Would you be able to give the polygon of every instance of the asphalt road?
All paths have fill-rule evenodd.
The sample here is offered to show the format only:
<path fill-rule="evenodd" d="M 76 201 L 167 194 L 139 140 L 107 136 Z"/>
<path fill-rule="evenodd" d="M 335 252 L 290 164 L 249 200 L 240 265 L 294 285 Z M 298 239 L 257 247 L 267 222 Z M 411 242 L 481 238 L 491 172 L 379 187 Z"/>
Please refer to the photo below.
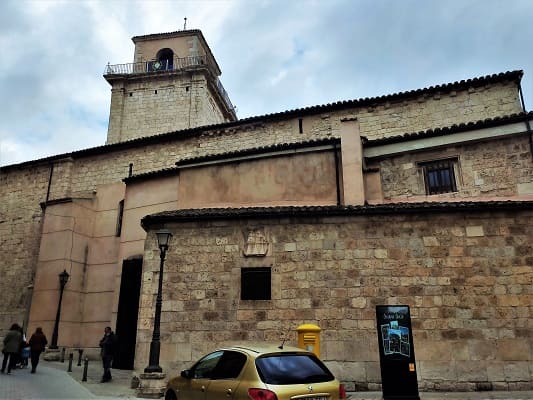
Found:
<path fill-rule="evenodd" d="M 0 373 L 0 399 L 18 400 L 41 399 L 82 399 L 115 400 L 135 399 L 134 391 L 128 385 L 131 375 L 131 371 L 113 370 L 114 382 L 107 384 L 100 384 L 99 379 L 101 375 L 101 367 L 99 363 L 91 363 L 88 376 L 88 381 L 81 383 L 82 367 L 74 367 L 73 372 L 69 373 L 65 370 L 68 365 L 59 363 L 49 363 L 41 361 L 36 374 L 30 374 L 30 369 L 16 369 L 9 375 Z M 533 391 L 523 391 L 519 392 L 420 392 L 420 400 L 487 400 L 492 399 L 511 400 L 533 400 Z M 351 400 L 381 400 L 383 395 L 379 392 L 349 392 Z"/>

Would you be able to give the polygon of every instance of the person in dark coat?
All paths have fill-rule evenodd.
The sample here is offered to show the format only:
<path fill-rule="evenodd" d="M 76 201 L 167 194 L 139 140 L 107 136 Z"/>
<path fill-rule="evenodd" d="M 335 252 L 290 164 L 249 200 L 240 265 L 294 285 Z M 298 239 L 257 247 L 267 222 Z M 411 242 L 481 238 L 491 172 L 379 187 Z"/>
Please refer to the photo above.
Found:
<path fill-rule="evenodd" d="M 113 332 L 110 327 L 105 327 L 104 335 L 99 344 L 101 348 L 101 354 L 103 365 L 104 372 L 103 376 L 101 380 L 102 383 L 110 381 L 112 379 L 111 372 L 111 365 L 116 349 L 117 340 L 116 336 Z"/>
<path fill-rule="evenodd" d="M 35 373 L 37 366 L 39 362 L 40 354 L 44 351 L 47 344 L 47 339 L 43 332 L 41 327 L 37 327 L 35 333 L 31 337 L 29 341 L 30 350 L 31 366 L 32 366 L 31 373 Z"/>
<path fill-rule="evenodd" d="M 2 351 L 4 355 L 2 365 L 1 373 L 4 373 L 7 365 L 7 373 L 10 374 L 11 370 L 15 368 L 15 365 L 22 341 L 22 336 L 20 332 L 20 328 L 18 324 L 13 324 L 8 332 L 4 338 L 3 343 L 3 349 Z"/>

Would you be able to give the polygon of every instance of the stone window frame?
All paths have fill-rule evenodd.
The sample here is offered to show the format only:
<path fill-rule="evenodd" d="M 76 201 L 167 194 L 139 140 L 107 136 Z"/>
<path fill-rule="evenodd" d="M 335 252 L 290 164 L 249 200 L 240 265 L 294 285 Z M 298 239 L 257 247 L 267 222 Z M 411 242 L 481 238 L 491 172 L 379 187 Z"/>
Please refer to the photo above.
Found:
<path fill-rule="evenodd" d="M 272 267 L 241 267 L 241 283 L 240 300 L 272 300 Z"/>
<path fill-rule="evenodd" d="M 460 189 L 462 181 L 461 179 L 460 164 L 460 159 L 458 155 L 447 155 L 444 157 L 427 157 L 416 161 L 417 168 L 418 168 L 422 191 L 428 196 L 439 195 L 450 193 L 458 193 Z M 444 169 L 447 168 L 451 169 L 452 175 L 451 174 L 452 180 L 447 188 L 431 188 L 428 181 L 428 173 L 431 167 Z"/>

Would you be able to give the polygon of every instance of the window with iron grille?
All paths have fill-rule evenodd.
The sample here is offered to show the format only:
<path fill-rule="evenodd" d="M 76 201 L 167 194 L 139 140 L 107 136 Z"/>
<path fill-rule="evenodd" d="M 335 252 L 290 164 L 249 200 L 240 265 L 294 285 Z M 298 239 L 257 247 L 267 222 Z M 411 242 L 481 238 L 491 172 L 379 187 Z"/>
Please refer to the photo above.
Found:
<path fill-rule="evenodd" d="M 255 267 L 253 268 L 241 268 L 241 300 L 271 300 L 271 267 Z"/>
<path fill-rule="evenodd" d="M 457 162 L 457 159 L 452 159 L 441 160 L 421 163 L 419 165 L 423 171 L 426 193 L 429 195 L 453 192 L 457 191 L 454 166 Z"/>

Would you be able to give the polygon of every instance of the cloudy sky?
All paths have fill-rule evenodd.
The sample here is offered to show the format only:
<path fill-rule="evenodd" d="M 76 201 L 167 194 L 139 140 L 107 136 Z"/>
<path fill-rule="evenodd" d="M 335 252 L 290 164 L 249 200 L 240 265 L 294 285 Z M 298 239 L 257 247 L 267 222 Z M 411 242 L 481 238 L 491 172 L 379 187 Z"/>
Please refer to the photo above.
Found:
<path fill-rule="evenodd" d="M 219 0 L 175 1 L 91 0 L 46 1 L 3 0 L 0 4 L 0 165 L 7 165 L 105 144 L 110 100 L 110 86 L 102 77 L 105 65 L 133 62 L 133 36 L 182 30 L 187 16 L 187 29 L 201 29 L 222 70 L 221 79 L 241 118 L 336 101 L 378 96 L 522 68 L 525 73 L 522 83 L 527 110 L 533 110 L 533 0 Z"/>

